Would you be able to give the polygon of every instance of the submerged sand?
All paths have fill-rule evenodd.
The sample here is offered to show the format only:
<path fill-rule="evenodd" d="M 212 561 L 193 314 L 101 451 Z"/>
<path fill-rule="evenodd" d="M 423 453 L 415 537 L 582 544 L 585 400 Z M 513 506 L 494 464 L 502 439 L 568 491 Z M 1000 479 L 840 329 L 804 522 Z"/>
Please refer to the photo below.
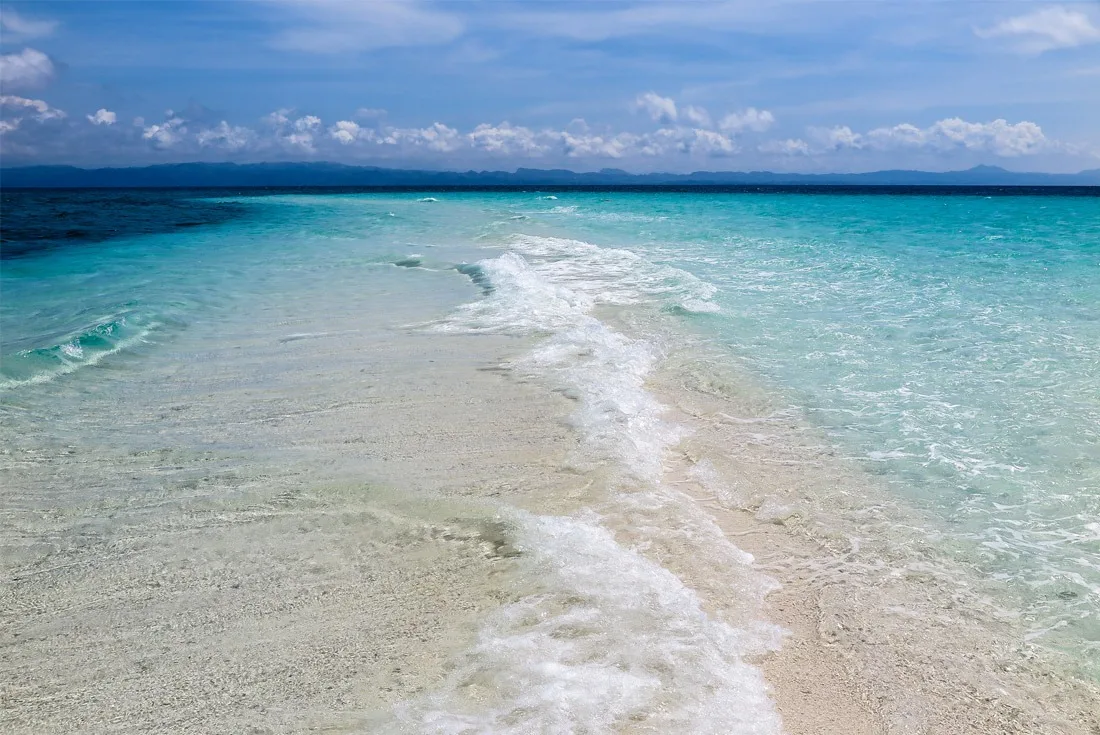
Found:
<path fill-rule="evenodd" d="M 676 353 L 648 380 L 647 389 L 669 409 L 666 420 L 691 429 L 660 458 L 660 494 L 588 453 L 573 418 L 584 398 L 530 373 L 520 362 L 538 340 L 497 335 L 445 334 L 407 325 L 438 314 L 425 305 L 366 331 L 353 314 L 316 320 L 281 314 L 139 379 L 127 373 L 129 404 L 107 392 L 79 397 L 88 417 L 77 432 L 4 436 L 3 559 L 5 582 L 0 592 L 0 728 L 10 733 L 437 731 L 439 712 L 463 712 L 471 732 L 584 732 L 582 723 L 536 731 L 522 712 L 478 720 L 479 708 L 519 706 L 501 699 L 508 677 L 537 677 L 522 667 L 524 653 L 500 659 L 500 640 L 513 645 L 556 613 L 614 603 L 618 633 L 590 619 L 567 630 L 578 646 L 629 641 L 634 625 L 704 625 L 671 643 L 745 629 L 744 650 L 719 661 L 674 651 L 667 661 L 697 663 L 652 674 L 669 689 L 654 700 L 674 709 L 707 689 L 708 665 L 748 687 L 758 671 L 790 735 L 873 733 L 1096 733 L 1100 698 L 1089 684 L 1052 673 L 1058 664 L 1017 643 L 1011 623 L 979 615 L 955 583 L 911 567 L 892 575 L 888 547 L 861 547 L 824 511 L 876 513 L 875 486 L 743 377 L 709 366 L 699 353 Z M 522 531 L 526 518 L 580 518 L 561 538 L 588 538 L 592 512 L 622 550 L 622 575 L 653 573 L 706 614 L 659 611 L 638 620 L 618 595 L 614 573 L 583 594 L 567 586 L 571 570 L 529 563 L 538 554 Z M 656 711 L 608 729 L 624 732 L 674 732 Z M 651 664 L 609 659 L 607 671 Z"/>

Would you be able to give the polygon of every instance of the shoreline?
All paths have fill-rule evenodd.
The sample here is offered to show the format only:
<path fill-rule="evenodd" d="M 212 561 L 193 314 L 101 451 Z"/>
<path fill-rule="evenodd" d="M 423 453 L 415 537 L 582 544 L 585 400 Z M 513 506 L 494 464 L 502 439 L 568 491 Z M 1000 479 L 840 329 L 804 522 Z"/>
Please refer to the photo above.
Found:
<path fill-rule="evenodd" d="M 764 598 L 764 615 L 790 632 L 782 648 L 760 659 L 791 735 L 840 732 L 926 733 L 1038 733 L 1090 735 L 1100 729 L 1100 687 L 1079 677 L 1055 652 L 1024 643 L 1022 633 L 983 605 L 975 593 L 930 570 L 908 572 L 905 557 L 873 557 L 888 550 L 860 540 L 851 519 L 866 512 L 904 515 L 915 512 L 890 499 L 870 475 L 836 454 L 816 429 L 776 408 L 775 399 L 727 362 L 715 373 L 715 362 L 697 351 L 691 358 L 703 369 L 684 380 L 675 354 L 650 380 L 650 388 L 692 432 L 674 451 L 669 475 L 712 515 L 723 531 L 781 586 Z M 824 495 L 812 488 L 831 487 Z M 890 563 L 902 565 L 890 573 Z"/>
<path fill-rule="evenodd" d="M 931 527 L 857 463 L 843 457 L 806 420 L 652 302 L 667 272 L 635 255 L 572 241 L 528 237 L 521 242 L 532 262 L 496 251 L 461 273 L 398 265 L 377 267 L 350 309 L 318 309 L 309 291 L 285 305 L 278 297 L 210 333 L 182 335 L 173 350 L 128 373 L 120 359 L 94 395 L 78 397 L 87 421 L 68 437 L 21 438 L 1 456 L 26 487 L 0 515 L 12 541 L 4 549 L 18 586 L 4 601 L 2 661 L 27 682 L 9 685 L 0 719 L 31 733 L 94 721 L 103 732 L 121 720 L 157 729 L 256 727 L 258 731 L 529 731 L 590 721 L 609 732 L 762 732 L 795 735 L 986 733 L 1093 735 L 1100 695 L 1090 683 L 1059 678 L 1052 657 L 1023 642 L 971 577 L 942 565 L 917 532 Z M 708 308 L 706 287 L 682 278 L 674 299 Z"/>

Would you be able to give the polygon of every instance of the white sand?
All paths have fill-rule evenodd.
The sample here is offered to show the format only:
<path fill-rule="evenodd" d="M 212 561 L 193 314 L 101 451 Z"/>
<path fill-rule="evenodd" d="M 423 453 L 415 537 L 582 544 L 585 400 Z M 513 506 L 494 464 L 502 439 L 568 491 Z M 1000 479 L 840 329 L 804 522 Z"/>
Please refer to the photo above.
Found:
<path fill-rule="evenodd" d="M 75 398 L 84 413 L 67 432 L 43 422 L 41 433 L 4 437 L 0 625 L 0 731 L 15 733 L 197 732 L 236 733 L 423 731 L 436 710 L 469 717 L 471 731 L 536 732 L 530 712 L 488 716 L 482 710 L 512 706 L 504 696 L 518 675 L 533 688 L 548 669 L 584 673 L 571 652 L 582 649 L 598 678 L 562 692 L 593 721 L 633 697 L 660 705 L 607 727 L 620 732 L 686 732 L 668 723 L 739 714 L 736 698 L 705 700 L 720 677 L 749 692 L 758 666 L 790 735 L 873 733 L 1096 733 L 1100 698 L 1085 685 L 1047 682 L 1050 663 L 1011 646 L 1012 627 L 955 613 L 957 587 L 932 577 L 890 578 L 869 562 L 884 549 L 854 550 L 842 526 L 808 521 L 828 497 L 832 509 L 864 506 L 873 488 L 796 422 L 768 420 L 776 408 L 740 377 L 670 361 L 649 386 L 694 433 L 663 457 L 663 490 L 652 492 L 587 452 L 570 422 L 585 397 L 500 365 L 528 352 L 532 341 L 499 336 L 442 335 L 400 326 L 440 312 L 439 304 L 414 304 L 368 331 L 354 314 L 302 317 L 292 311 L 241 325 L 210 345 L 188 344 L 144 378 L 120 372 L 129 401 L 108 390 Z M 553 555 L 521 532 L 527 519 L 566 544 Z M 750 641 L 733 653 L 706 647 L 731 630 Z M 595 565 L 580 575 L 555 564 L 568 553 Z M 773 623 L 789 631 L 779 652 L 767 652 Z M 363 313 L 383 313 L 387 295 L 364 296 Z M 598 685 L 619 672 L 623 688 L 600 693 Z M 523 641 L 532 649 L 502 656 L 501 645 Z M 765 598 L 766 574 L 782 585 Z M 533 637 L 551 622 L 552 636 Z"/>

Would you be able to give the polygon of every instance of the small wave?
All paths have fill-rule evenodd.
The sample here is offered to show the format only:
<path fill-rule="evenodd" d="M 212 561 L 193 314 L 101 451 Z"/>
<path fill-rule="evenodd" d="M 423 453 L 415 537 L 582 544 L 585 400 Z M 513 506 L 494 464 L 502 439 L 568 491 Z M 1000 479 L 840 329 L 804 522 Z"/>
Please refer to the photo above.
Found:
<path fill-rule="evenodd" d="M 480 264 L 460 264 L 454 267 L 456 271 L 470 278 L 473 283 L 481 288 L 484 294 L 488 295 L 492 293 L 494 289 L 492 282 L 485 270 Z"/>
<path fill-rule="evenodd" d="M 422 256 L 418 254 L 413 254 L 393 261 L 392 264 L 399 267 L 410 268 L 422 267 Z"/>
<path fill-rule="evenodd" d="M 559 198 L 553 195 L 545 195 L 547 196 L 543 196 L 539 197 L 539 199 L 546 200 L 556 200 Z"/>
<path fill-rule="evenodd" d="M 60 343 L 47 347 L 20 351 L 7 358 L 3 367 L 4 380 L 0 380 L 0 392 L 24 386 L 46 383 L 73 372 L 83 367 L 95 365 L 109 357 L 144 341 L 160 324 L 156 322 L 145 324 L 135 323 L 133 317 L 120 316 L 98 323 Z"/>
<path fill-rule="evenodd" d="M 615 331 L 591 314 L 595 306 L 667 301 L 697 310 L 707 309 L 714 288 L 681 270 L 651 263 L 630 251 L 600 247 L 581 241 L 521 235 L 513 241 L 511 250 L 498 257 L 456 267 L 482 288 L 486 297 L 463 306 L 437 328 L 444 330 L 547 335 L 547 339 L 529 354 L 512 364 L 515 369 L 543 377 L 577 398 L 580 404 L 572 420 L 587 440 L 590 453 L 604 459 L 612 456 L 629 476 L 654 482 L 660 474 L 664 452 L 683 437 L 683 427 L 664 420 L 665 407 L 645 389 L 646 377 L 660 357 L 660 348 L 648 340 L 631 338 Z"/>
<path fill-rule="evenodd" d="M 415 200 L 418 202 L 435 202 L 439 201 L 437 198 L 433 197 L 425 197 Z"/>
<path fill-rule="evenodd" d="M 511 241 L 511 250 L 539 261 L 538 268 L 554 281 L 568 284 L 570 288 L 589 294 L 598 302 L 617 305 L 628 305 L 653 300 L 691 312 L 717 312 L 719 307 L 712 300 L 717 291 L 714 286 L 681 269 L 655 263 L 629 250 L 603 247 L 584 241 L 565 238 L 519 235 Z"/>

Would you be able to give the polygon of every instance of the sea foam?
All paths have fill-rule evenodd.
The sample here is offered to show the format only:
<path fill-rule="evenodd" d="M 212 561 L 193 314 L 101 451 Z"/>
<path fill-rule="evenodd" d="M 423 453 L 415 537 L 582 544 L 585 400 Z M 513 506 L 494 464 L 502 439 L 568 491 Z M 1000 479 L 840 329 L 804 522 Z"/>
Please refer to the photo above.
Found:
<path fill-rule="evenodd" d="M 438 691 L 397 708 L 397 727 L 436 733 L 611 733 L 628 723 L 641 731 L 707 733 L 730 735 L 779 735 L 781 724 L 760 671 L 744 661 L 744 656 L 774 649 L 779 644 L 777 630 L 754 636 L 712 618 L 703 610 L 698 596 L 672 573 L 622 545 L 593 518 L 574 519 L 517 515 L 519 547 L 540 574 L 541 591 L 497 611 L 484 625 L 476 641 Z"/>
<path fill-rule="evenodd" d="M 663 482 L 666 456 L 687 432 L 644 384 L 664 353 L 657 338 L 625 335 L 595 316 L 598 308 L 640 304 L 709 311 L 715 288 L 686 272 L 648 261 L 626 250 L 603 248 L 583 241 L 522 235 L 513 238 L 504 254 L 457 268 L 483 289 L 483 297 L 461 307 L 435 328 L 450 332 L 484 332 L 542 336 L 534 348 L 507 367 L 559 390 L 578 401 L 571 420 L 584 441 L 580 468 L 611 467 L 611 503 L 574 519 L 518 514 L 515 543 L 543 589 L 504 608 L 483 625 L 478 641 L 440 691 L 401 707 L 398 718 L 423 732 L 615 732 L 627 722 L 647 730 L 704 733 L 779 733 L 780 723 L 760 672 L 742 658 L 778 647 L 782 631 L 758 620 L 760 603 L 775 584 L 752 569 L 752 558 L 730 543 L 706 512 L 683 493 Z M 704 612 L 698 595 L 684 579 L 704 573 L 709 586 L 738 597 L 736 620 L 715 619 Z M 659 564 L 642 549 L 679 558 L 669 566 Z"/>

